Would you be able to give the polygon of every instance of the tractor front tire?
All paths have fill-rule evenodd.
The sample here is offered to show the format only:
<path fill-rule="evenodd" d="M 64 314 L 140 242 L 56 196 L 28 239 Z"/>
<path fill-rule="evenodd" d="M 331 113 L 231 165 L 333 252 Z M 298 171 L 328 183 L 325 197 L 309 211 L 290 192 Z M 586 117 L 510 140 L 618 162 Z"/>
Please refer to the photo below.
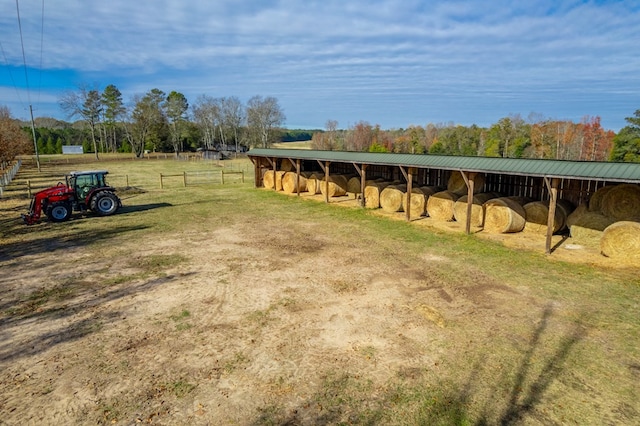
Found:
<path fill-rule="evenodd" d="M 118 209 L 120 205 L 120 200 L 114 193 L 106 191 L 100 191 L 93 197 L 90 203 L 90 209 L 96 213 L 101 216 L 108 216 L 114 214 Z"/>
<path fill-rule="evenodd" d="M 66 202 L 57 202 L 51 204 L 47 209 L 46 213 L 49 221 L 54 222 L 63 222 L 67 220 L 71 217 L 72 213 L 72 208 L 70 204 Z"/>

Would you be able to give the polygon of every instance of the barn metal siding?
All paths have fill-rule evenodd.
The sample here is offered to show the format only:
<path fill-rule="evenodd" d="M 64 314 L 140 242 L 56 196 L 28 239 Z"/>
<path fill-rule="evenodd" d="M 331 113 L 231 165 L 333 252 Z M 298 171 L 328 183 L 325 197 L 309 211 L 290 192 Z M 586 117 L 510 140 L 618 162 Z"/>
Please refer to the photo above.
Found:
<path fill-rule="evenodd" d="M 340 163 L 350 163 L 376 165 L 412 167 L 449 170 L 461 170 L 471 172 L 478 172 L 567 179 L 592 180 L 618 182 L 640 183 L 640 164 L 636 163 L 591 162 L 583 161 L 549 160 L 477 157 L 381 153 L 369 153 L 337 151 L 298 150 L 294 149 L 253 149 L 248 152 L 248 156 L 275 158 L 283 158 L 326 161 Z"/>

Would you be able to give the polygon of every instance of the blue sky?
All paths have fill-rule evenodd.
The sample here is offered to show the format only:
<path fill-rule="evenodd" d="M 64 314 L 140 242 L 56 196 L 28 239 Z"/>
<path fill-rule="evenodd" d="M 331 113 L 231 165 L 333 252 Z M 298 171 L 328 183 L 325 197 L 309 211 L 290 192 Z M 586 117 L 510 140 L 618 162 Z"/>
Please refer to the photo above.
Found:
<path fill-rule="evenodd" d="M 0 5 L 0 105 L 8 106 L 15 118 L 29 118 L 29 104 L 33 105 L 34 115 L 67 119 L 57 105 L 61 95 L 82 85 L 101 90 L 108 84 L 116 84 L 126 101 L 153 88 L 183 93 L 192 104 L 202 93 L 213 97 L 236 96 L 245 102 L 253 95 L 276 96 L 287 117 L 286 126 L 294 128 L 324 128 L 327 120 L 337 120 L 342 129 L 363 120 L 389 129 L 436 123 L 489 126 L 508 114 L 579 121 L 585 116 L 601 116 L 603 127 L 617 131 L 640 105 L 640 3 L 636 0 L 565 1 L 351 0 L 179 0 L 18 0 L 27 69 L 24 65 L 15 0 L 3 0 Z"/>

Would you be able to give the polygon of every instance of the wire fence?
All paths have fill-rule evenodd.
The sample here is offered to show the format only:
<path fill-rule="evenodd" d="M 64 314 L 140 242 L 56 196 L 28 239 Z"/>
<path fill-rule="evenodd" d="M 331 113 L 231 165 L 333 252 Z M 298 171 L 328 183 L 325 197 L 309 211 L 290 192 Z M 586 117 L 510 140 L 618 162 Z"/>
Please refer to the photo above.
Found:
<path fill-rule="evenodd" d="M 10 184 L 20 169 L 22 162 L 20 158 L 14 165 L 4 171 L 0 176 L 0 197 L 2 197 L 4 192 L 4 188 Z"/>

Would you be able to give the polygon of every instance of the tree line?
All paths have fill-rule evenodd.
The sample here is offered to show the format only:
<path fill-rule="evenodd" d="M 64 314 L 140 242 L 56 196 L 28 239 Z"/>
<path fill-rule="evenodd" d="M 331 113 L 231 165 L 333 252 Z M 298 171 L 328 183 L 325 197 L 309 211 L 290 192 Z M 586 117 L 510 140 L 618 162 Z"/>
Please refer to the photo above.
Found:
<path fill-rule="evenodd" d="M 312 131 L 281 129 L 286 117 L 276 98 L 253 96 L 245 105 L 236 97 L 215 97 L 200 95 L 191 106 L 183 94 L 172 90 L 168 95 L 157 87 L 134 97 L 125 105 L 121 93 L 115 85 L 109 85 L 103 90 L 80 88 L 62 95 L 58 103 L 72 123 L 51 118 L 37 118 L 34 132 L 38 151 L 41 155 L 61 153 L 63 145 L 83 145 L 85 152 L 94 152 L 97 158 L 104 152 L 131 152 L 140 157 L 145 151 L 170 152 L 192 151 L 198 148 L 242 151 L 249 146 L 268 147 L 275 142 L 311 139 L 312 148 L 322 150 L 339 150 L 369 152 L 383 152 L 572 160 L 640 162 L 640 110 L 625 119 L 628 124 L 617 133 L 602 128 L 599 117 L 586 117 L 577 123 L 565 120 L 546 119 L 532 114 L 526 120 L 518 115 L 508 115 L 489 127 L 455 125 L 451 123 L 430 124 L 399 129 L 384 130 L 363 120 L 346 129 L 339 129 L 337 120 L 327 120 L 324 129 Z M 32 127 L 23 123 L 21 129 L 11 117 L 8 108 L 0 106 L 0 166 L 4 166 L 17 155 L 33 151 Z"/>
<path fill-rule="evenodd" d="M 178 152 L 200 148 L 212 149 L 221 145 L 230 150 L 239 151 L 242 145 L 269 147 L 286 118 L 276 98 L 257 95 L 244 104 L 235 96 L 215 98 L 207 95 L 200 95 L 192 106 L 181 92 L 171 91 L 168 95 L 160 89 L 154 88 L 143 94 L 135 95 L 129 105 L 125 105 L 120 90 L 114 85 L 109 85 L 102 91 L 81 87 L 76 91 L 67 92 L 59 100 L 60 106 L 69 119 L 75 118 L 83 124 L 81 130 L 88 133 L 90 145 L 87 150 L 99 156 L 99 152 L 132 152 L 137 156 L 142 156 L 145 150 Z M 47 140 L 45 147 L 56 149 L 60 142 Z"/>
<path fill-rule="evenodd" d="M 405 129 L 384 130 L 365 121 L 359 122 L 345 130 L 338 130 L 338 121 L 328 120 L 323 131 L 314 132 L 312 139 L 312 149 L 370 152 L 384 152 L 499 157 L 571 160 L 640 162 L 640 110 L 636 110 L 633 117 L 626 117 L 628 125 L 617 133 L 602 128 L 599 117 L 585 117 L 578 123 L 565 120 L 557 120 L 531 117 L 528 121 L 517 115 L 511 115 L 486 128 L 475 125 L 463 126 L 451 123 L 409 127 Z"/>

